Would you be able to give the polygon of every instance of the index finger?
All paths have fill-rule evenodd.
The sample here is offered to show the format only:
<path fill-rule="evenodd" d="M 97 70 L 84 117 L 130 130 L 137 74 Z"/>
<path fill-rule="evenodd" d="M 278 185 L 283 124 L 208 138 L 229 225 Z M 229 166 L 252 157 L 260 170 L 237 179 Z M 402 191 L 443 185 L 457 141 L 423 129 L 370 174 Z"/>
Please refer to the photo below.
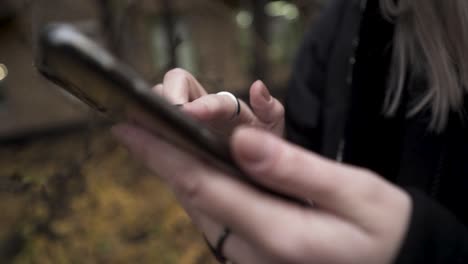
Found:
<path fill-rule="evenodd" d="M 200 83 L 188 72 L 182 69 L 174 69 L 165 74 L 162 91 L 162 94 L 170 103 L 175 104 L 184 104 L 192 101 L 198 98 L 207 94 L 207 93 Z"/>

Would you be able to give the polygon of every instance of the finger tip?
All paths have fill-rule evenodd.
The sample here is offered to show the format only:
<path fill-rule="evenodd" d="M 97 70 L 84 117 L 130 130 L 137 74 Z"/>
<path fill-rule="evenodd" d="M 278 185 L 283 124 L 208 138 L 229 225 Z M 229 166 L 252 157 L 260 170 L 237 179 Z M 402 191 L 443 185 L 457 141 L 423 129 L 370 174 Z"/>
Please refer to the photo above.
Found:
<path fill-rule="evenodd" d="M 260 80 L 257 81 L 253 83 L 250 91 L 251 103 L 255 105 L 260 105 L 260 106 L 266 103 L 268 104 L 272 102 L 272 97 L 266 85 Z"/>
<path fill-rule="evenodd" d="M 259 79 L 260 80 L 256 80 L 254 83 L 255 86 L 266 87 L 265 83 L 261 80 Z"/>
<path fill-rule="evenodd" d="M 251 85 L 251 90 L 250 88 L 251 93 L 253 92 L 257 92 L 262 90 L 262 89 L 266 88 L 266 85 L 262 82 L 264 81 L 258 80 L 256 81 Z"/>

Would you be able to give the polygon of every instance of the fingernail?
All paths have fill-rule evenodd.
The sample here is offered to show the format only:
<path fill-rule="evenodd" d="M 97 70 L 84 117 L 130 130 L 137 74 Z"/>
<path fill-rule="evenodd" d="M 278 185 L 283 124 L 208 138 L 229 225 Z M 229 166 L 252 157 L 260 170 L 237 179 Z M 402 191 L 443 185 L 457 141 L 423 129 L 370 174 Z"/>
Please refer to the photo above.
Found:
<path fill-rule="evenodd" d="M 237 155 L 242 161 L 249 163 L 256 163 L 260 162 L 269 158 L 272 153 L 272 143 L 269 136 L 264 134 L 267 133 L 258 130 L 249 128 L 251 129 L 240 129 L 235 133 L 234 138 L 235 136 L 234 142 Z"/>
<path fill-rule="evenodd" d="M 258 81 L 262 86 L 261 94 L 262 96 L 265 100 L 265 101 L 270 102 L 272 97 L 271 96 L 271 95 L 266 86 L 261 80 Z"/>

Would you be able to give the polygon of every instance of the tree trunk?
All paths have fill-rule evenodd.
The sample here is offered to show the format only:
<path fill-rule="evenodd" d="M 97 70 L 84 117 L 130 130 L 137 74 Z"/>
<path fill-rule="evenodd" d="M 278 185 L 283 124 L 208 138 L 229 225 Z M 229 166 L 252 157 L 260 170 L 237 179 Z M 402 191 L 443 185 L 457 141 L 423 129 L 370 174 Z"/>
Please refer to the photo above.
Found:
<path fill-rule="evenodd" d="M 163 22 L 165 30 L 166 35 L 169 43 L 169 57 L 170 59 L 167 70 L 177 67 L 177 58 L 176 49 L 178 44 L 177 37 L 175 30 L 175 19 L 172 5 L 170 0 L 162 0 L 163 16 Z"/>

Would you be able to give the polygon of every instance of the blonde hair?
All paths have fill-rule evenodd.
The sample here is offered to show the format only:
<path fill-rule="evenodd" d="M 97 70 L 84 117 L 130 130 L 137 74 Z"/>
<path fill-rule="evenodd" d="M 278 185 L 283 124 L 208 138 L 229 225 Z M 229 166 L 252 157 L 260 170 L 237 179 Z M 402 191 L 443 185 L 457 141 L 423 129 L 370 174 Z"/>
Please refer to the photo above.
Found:
<path fill-rule="evenodd" d="M 431 112 L 430 130 L 441 132 L 447 126 L 449 115 L 451 111 L 463 114 L 464 95 L 468 90 L 468 1 L 464 0 L 398 0 L 380 0 L 381 9 L 385 16 L 395 22 L 395 32 L 392 63 L 388 89 L 383 111 L 388 115 L 394 115 L 400 106 L 406 84 L 422 77 L 426 82 L 427 86 L 421 98 L 411 104 L 407 116 L 412 116 L 429 108 Z"/>

